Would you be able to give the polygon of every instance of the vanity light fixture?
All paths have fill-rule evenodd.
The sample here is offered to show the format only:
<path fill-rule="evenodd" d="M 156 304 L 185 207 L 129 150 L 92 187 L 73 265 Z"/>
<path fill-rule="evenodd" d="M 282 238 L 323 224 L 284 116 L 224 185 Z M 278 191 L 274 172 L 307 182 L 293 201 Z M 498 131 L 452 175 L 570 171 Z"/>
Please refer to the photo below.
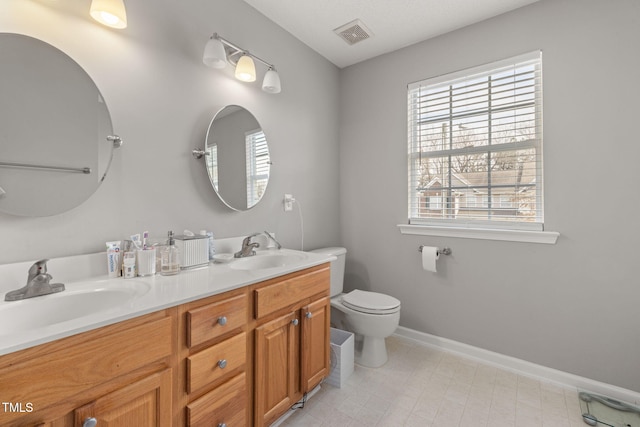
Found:
<path fill-rule="evenodd" d="M 123 29 L 127 27 L 127 22 L 126 11 L 123 0 L 92 0 L 90 10 L 90 14 L 95 20 L 104 25 L 118 29 Z"/>
<path fill-rule="evenodd" d="M 229 63 L 235 66 L 235 77 L 239 80 L 247 82 L 252 82 L 256 80 L 256 70 L 254 60 L 260 62 L 268 68 L 263 81 L 262 88 L 265 92 L 275 94 L 281 92 L 281 85 L 279 75 L 276 70 L 274 65 L 267 62 L 221 37 L 215 32 L 208 41 L 205 47 L 203 58 L 203 63 L 208 66 L 214 68 L 222 69 Z"/>

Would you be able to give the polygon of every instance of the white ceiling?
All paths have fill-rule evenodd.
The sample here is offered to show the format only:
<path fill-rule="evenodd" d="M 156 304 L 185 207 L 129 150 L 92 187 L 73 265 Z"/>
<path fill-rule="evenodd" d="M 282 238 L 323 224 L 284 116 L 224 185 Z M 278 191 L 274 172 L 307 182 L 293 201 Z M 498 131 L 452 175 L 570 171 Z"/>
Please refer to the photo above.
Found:
<path fill-rule="evenodd" d="M 243 0 L 340 68 L 392 51 L 498 15 L 538 1 L 539 0 Z M 370 38 L 350 46 L 334 33 L 333 30 L 356 19 L 360 19 L 374 35 Z"/>

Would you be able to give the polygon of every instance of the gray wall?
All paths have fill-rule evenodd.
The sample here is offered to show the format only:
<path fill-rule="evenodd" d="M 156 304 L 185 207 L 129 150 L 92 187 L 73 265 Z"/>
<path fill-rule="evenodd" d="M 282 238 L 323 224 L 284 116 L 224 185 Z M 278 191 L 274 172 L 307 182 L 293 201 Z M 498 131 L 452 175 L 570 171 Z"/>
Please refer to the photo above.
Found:
<path fill-rule="evenodd" d="M 637 140 L 640 92 L 638 42 L 640 38 L 640 3 L 635 0 L 543 0 L 539 3 L 344 69 L 341 74 L 340 132 L 341 210 L 343 244 L 348 248 L 346 287 L 364 288 L 390 294 L 402 300 L 401 325 L 640 392 L 638 357 L 640 353 L 640 288 L 637 274 L 640 167 L 640 145 Z M 549 245 L 401 235 L 395 224 L 407 223 L 407 150 L 406 87 L 408 83 L 540 49 L 543 53 L 544 119 L 545 229 L 562 233 L 556 245 Z M 454 256 L 441 258 L 437 275 L 421 271 L 418 245 L 451 246 Z"/>
<path fill-rule="evenodd" d="M 36 0 L 1 0 L 0 5 L 0 32 L 20 33 L 41 39 L 65 52 L 83 67 L 99 87 L 110 109 L 115 132 L 123 137 L 124 145 L 115 155 L 112 169 L 104 183 L 88 201 L 67 213 L 43 218 L 25 218 L 0 214 L 0 234 L 4 243 L 0 249 L 0 263 L 104 251 L 104 241 L 120 239 L 147 230 L 159 238 L 171 229 L 180 235 L 185 227 L 192 230 L 209 229 L 218 237 L 238 236 L 266 229 L 275 231 L 285 247 L 299 248 L 301 244 L 300 218 L 297 212 L 285 213 L 282 208 L 283 193 L 292 193 L 303 207 L 305 230 L 305 247 L 335 245 L 339 241 L 338 180 L 338 69 L 242 1 L 214 0 L 171 1 L 141 0 L 127 2 L 129 28 L 119 31 L 103 27 L 88 17 L 89 1 L 44 2 Z M 213 115 L 226 104 L 242 105 L 254 114 L 268 134 L 273 164 L 271 180 L 262 202 L 246 213 L 233 212 L 220 202 L 212 189 L 202 160 L 196 162 L 190 153 L 193 148 L 203 147 L 207 128 Z M 205 43 L 214 31 L 276 65 L 281 76 L 283 89 L 281 94 L 271 95 L 259 90 L 265 70 L 257 63 L 258 81 L 251 85 L 234 80 L 231 66 L 222 71 L 205 67 L 201 60 Z"/>
<path fill-rule="evenodd" d="M 69 54 L 93 77 L 111 109 L 115 131 L 126 140 L 104 185 L 86 202 L 70 212 L 46 218 L 22 218 L 0 214 L 0 263 L 101 251 L 106 240 L 120 239 L 148 228 L 156 237 L 170 230 L 211 228 L 218 237 L 236 236 L 267 228 L 276 231 L 286 247 L 300 248 L 299 215 L 282 211 L 282 194 L 291 192 L 303 205 L 306 249 L 341 242 L 349 249 L 347 286 L 386 292 L 402 299 L 402 325 L 640 392 L 638 309 L 640 290 L 633 266 L 637 257 L 637 218 L 640 149 L 635 140 L 640 86 L 637 79 L 640 5 L 634 0 L 549 0 L 340 71 L 241 1 L 195 0 L 189 2 L 140 0 L 127 3 L 130 28 L 121 32 L 104 28 L 88 18 L 88 2 L 42 2 L 34 0 L 3 0 L 0 4 L 0 31 L 36 36 Z M 545 196 L 547 229 L 562 233 L 555 246 L 399 235 L 396 224 L 406 222 L 406 83 L 496 60 L 542 48 L 544 76 Z M 190 149 L 202 146 L 211 115 L 226 104 L 241 104 L 253 112 L 268 133 L 273 161 L 272 178 L 262 203 L 246 213 L 231 212 L 214 196 L 203 163 L 192 159 Z M 262 93 L 258 86 L 235 81 L 230 68 L 222 72 L 204 67 L 200 60 L 206 40 L 214 31 L 276 64 L 283 80 L 283 92 L 275 96 Z M 453 247 L 454 255 L 441 261 L 436 275 L 421 271 L 417 249 L 422 244 Z"/>

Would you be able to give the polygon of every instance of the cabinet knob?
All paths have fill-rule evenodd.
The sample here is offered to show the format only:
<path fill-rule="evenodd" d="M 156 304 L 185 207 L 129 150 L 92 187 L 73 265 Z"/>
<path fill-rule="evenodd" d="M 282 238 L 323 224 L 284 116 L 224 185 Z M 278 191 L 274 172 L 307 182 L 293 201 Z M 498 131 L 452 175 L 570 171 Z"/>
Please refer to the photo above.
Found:
<path fill-rule="evenodd" d="M 308 319 L 312 318 L 312 312 L 307 312 L 305 316 L 306 316 L 307 320 Z"/>
<path fill-rule="evenodd" d="M 85 419 L 83 423 L 83 427 L 93 427 L 97 426 L 97 419 L 93 417 L 89 417 Z"/>
<path fill-rule="evenodd" d="M 222 369 L 224 369 L 227 365 L 227 361 L 226 359 L 222 359 L 218 361 L 217 366 Z"/>
<path fill-rule="evenodd" d="M 218 427 L 227 427 L 226 423 L 220 423 L 219 422 Z"/>
<path fill-rule="evenodd" d="M 226 316 L 222 316 L 217 319 L 217 323 L 222 326 L 226 325 L 227 323 L 227 318 Z"/>
<path fill-rule="evenodd" d="M 293 325 L 296 326 L 299 324 L 299 320 L 297 319 L 293 319 L 292 322 Z"/>

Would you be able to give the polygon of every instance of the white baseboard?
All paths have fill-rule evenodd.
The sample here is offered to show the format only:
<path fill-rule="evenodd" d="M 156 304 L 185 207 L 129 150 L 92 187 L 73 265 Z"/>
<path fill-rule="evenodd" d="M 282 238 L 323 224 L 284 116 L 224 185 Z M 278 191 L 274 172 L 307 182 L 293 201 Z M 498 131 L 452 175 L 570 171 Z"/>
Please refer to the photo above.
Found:
<path fill-rule="evenodd" d="M 516 358 L 469 345 L 452 340 L 421 332 L 399 326 L 394 335 L 412 340 L 421 344 L 444 351 L 457 354 L 490 365 L 498 367 L 526 376 L 535 378 L 542 381 L 551 382 L 563 387 L 569 387 L 592 392 L 640 406 L 640 393 L 605 383 L 597 381 Z"/>

